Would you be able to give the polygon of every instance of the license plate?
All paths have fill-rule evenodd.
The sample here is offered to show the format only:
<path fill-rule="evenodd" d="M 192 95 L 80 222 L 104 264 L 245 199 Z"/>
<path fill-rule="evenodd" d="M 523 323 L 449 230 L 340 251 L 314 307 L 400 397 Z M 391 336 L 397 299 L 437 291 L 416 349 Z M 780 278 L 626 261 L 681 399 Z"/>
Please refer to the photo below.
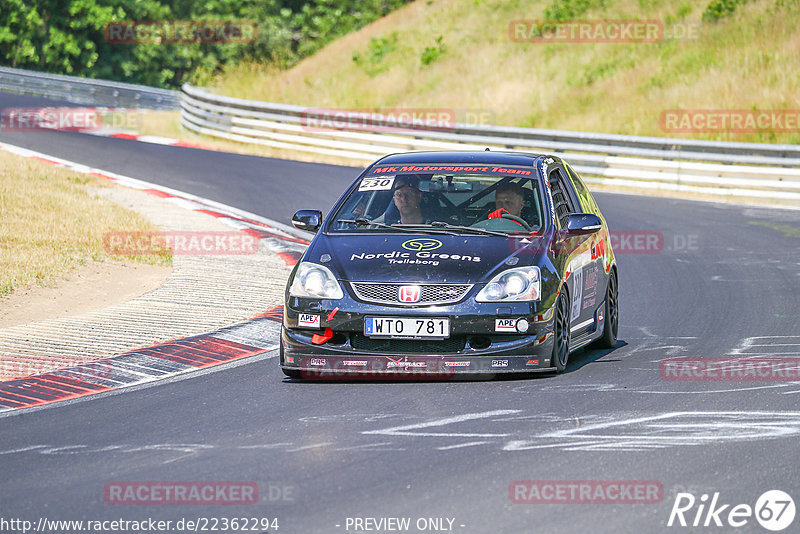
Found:
<path fill-rule="evenodd" d="M 423 338 L 436 338 L 441 339 L 448 338 L 450 334 L 449 318 L 418 318 L 396 317 L 365 317 L 364 335 L 372 337 L 418 339 Z"/>

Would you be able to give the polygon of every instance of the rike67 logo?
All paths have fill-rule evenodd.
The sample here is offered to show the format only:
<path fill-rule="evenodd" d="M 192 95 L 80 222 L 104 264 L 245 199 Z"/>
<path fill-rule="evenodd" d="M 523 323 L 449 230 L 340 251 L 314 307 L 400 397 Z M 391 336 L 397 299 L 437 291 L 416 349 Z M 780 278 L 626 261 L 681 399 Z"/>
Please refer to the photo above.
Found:
<path fill-rule="evenodd" d="M 771 531 L 782 531 L 793 523 L 796 511 L 794 502 L 791 496 L 780 490 L 771 490 L 763 493 L 756 501 L 754 507 L 744 503 L 735 505 L 724 503 L 720 498 L 720 492 L 715 492 L 711 497 L 704 493 L 698 499 L 691 493 L 682 492 L 677 494 L 667 523 L 668 527 L 678 526 L 685 527 L 720 527 L 727 526 L 737 528 L 750 524 L 753 517 L 764 528 Z"/>

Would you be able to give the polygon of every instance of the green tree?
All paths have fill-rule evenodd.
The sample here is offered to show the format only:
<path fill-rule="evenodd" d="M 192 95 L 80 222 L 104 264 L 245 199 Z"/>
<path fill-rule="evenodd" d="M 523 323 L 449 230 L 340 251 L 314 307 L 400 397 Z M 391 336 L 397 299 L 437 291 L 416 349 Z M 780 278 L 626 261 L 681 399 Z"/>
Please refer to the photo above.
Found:
<path fill-rule="evenodd" d="M 99 59 L 98 42 L 106 23 L 114 16 L 114 8 L 94 0 L 41 0 L 35 3 L 27 3 L 23 0 L 0 0 L 0 57 L 4 63 L 14 67 L 69 74 L 87 75 Z"/>
<path fill-rule="evenodd" d="M 176 88 L 186 81 L 201 83 L 228 64 L 243 60 L 263 61 L 286 67 L 315 52 L 332 40 L 361 27 L 409 1 L 405 0 L 313 0 L 309 2 L 294 0 L 207 0 L 200 2 L 181 0 L 39 0 L 33 4 L 24 0 L 0 0 L 0 63 L 26 69 L 137 83 L 160 87 Z M 243 44 L 176 44 L 148 43 L 124 44 L 108 42 L 103 34 L 108 23 L 126 21 L 172 21 L 176 20 L 213 21 L 237 20 L 254 21 L 259 25 L 255 42 Z"/>

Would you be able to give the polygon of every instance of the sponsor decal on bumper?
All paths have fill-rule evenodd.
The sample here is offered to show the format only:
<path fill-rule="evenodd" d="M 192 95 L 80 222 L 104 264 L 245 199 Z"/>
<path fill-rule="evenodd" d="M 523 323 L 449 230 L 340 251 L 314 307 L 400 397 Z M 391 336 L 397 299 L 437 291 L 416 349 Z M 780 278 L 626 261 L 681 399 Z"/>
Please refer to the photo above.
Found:
<path fill-rule="evenodd" d="M 298 317 L 298 326 L 302 327 L 315 328 L 320 328 L 320 315 L 301 313 Z"/>
<path fill-rule="evenodd" d="M 369 364 L 367 360 L 343 360 L 343 365 L 353 367 L 365 367 Z"/>

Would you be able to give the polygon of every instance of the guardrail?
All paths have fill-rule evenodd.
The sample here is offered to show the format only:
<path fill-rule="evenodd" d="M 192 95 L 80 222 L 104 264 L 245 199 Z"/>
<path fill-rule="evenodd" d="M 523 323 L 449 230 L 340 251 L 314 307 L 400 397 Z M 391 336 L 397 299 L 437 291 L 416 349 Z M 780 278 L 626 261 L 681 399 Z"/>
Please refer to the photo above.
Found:
<path fill-rule="evenodd" d="M 435 129 L 410 126 L 398 131 L 366 132 L 364 124 L 387 125 L 386 117 L 360 117 L 357 125 L 327 128 L 310 125 L 309 115 L 319 119 L 325 111 L 299 106 L 239 99 L 212 94 L 206 90 L 185 84 L 181 100 L 181 124 L 189 130 L 220 138 L 272 147 L 347 158 L 363 162 L 372 161 L 385 154 L 413 150 L 516 150 L 563 155 L 588 182 L 646 189 L 658 189 L 730 197 L 757 197 L 793 203 L 800 201 L 800 152 L 800 146 L 718 142 L 630 136 L 495 126 L 479 126 L 458 123 Z M 332 115 L 330 119 L 343 120 Z"/>
<path fill-rule="evenodd" d="M 0 91 L 59 99 L 77 104 L 93 106 L 103 106 L 119 108 L 142 108 L 164 110 L 175 110 L 179 108 L 180 92 L 139 85 L 117 82 L 44 73 L 0 66 Z"/>
<path fill-rule="evenodd" d="M 658 189 L 728 197 L 758 197 L 779 202 L 800 203 L 800 146 L 718 142 L 618 135 L 497 126 L 483 126 L 455 123 L 436 129 L 414 126 L 393 131 L 365 132 L 365 125 L 385 125 L 391 121 L 379 116 L 360 117 L 357 124 L 333 128 L 309 127 L 309 114 L 319 119 L 326 111 L 301 106 L 237 99 L 213 94 L 203 89 L 185 84 L 182 93 L 138 85 L 34 72 L 0 66 L 0 90 L 56 98 L 83 105 L 129 108 L 181 109 L 181 125 L 192 131 L 229 140 L 346 158 L 360 162 L 370 162 L 387 153 L 421 150 L 515 150 L 563 155 L 588 182 L 644 189 Z M 333 115 L 329 118 L 340 122 L 341 117 Z"/>

